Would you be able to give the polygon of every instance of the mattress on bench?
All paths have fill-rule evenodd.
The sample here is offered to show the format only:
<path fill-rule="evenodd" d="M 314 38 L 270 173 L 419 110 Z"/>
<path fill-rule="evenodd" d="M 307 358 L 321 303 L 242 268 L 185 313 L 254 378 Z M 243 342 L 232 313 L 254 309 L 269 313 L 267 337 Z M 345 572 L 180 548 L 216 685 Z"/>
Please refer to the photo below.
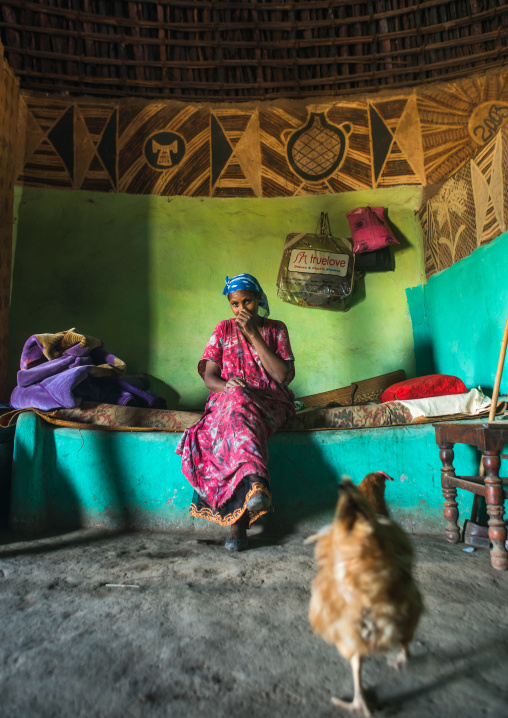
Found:
<path fill-rule="evenodd" d="M 475 389 L 466 394 L 434 398 L 430 400 L 397 401 L 359 405 L 314 407 L 298 412 L 285 424 L 281 431 L 306 431 L 371 428 L 406 425 L 446 420 L 471 419 L 488 415 L 491 400 Z M 181 432 L 193 425 L 201 418 L 201 413 L 197 412 L 151 409 L 84 402 L 80 408 L 62 409 L 49 412 L 33 409 L 16 410 L 0 417 L 0 427 L 12 425 L 22 411 L 33 411 L 50 423 L 58 426 L 123 431 L 150 431 Z M 499 401 L 496 414 L 505 413 L 506 401 Z"/>

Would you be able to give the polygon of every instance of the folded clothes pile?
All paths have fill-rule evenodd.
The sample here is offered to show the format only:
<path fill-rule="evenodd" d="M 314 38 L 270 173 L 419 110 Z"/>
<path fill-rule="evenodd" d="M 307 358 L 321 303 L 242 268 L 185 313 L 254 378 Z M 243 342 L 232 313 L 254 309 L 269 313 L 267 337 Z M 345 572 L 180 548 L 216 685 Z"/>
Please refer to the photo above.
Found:
<path fill-rule="evenodd" d="M 15 409 L 34 408 L 45 410 L 78 407 L 83 400 L 151 408 L 166 408 L 165 400 L 130 383 L 125 378 L 126 365 L 122 360 L 106 351 L 101 340 L 80 334 L 71 329 L 63 332 L 32 335 L 25 344 L 22 352 L 16 387 L 12 393 L 10 403 Z"/>

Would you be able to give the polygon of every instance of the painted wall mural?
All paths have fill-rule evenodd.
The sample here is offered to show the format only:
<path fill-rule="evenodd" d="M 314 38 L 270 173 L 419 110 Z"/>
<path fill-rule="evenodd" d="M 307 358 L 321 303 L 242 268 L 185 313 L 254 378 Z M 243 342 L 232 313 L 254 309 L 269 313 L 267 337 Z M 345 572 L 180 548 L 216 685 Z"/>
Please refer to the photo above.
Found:
<path fill-rule="evenodd" d="M 186 104 L 169 101 L 150 102 L 137 100 L 100 101 L 46 98 L 24 93 L 19 118 L 19 184 L 140 194 L 228 197 L 280 197 L 341 192 L 399 185 L 429 185 L 446 178 L 471 158 L 480 145 L 488 142 L 508 116 L 508 68 L 453 82 L 425 85 L 415 89 L 334 102 L 285 101 L 237 106 Z"/>
<path fill-rule="evenodd" d="M 486 145 L 481 149 L 442 186 L 439 192 L 422 207 L 419 214 L 424 236 L 425 264 L 427 277 L 450 266 L 470 253 L 478 247 L 489 242 L 508 228 L 508 124 L 504 124 Z"/>

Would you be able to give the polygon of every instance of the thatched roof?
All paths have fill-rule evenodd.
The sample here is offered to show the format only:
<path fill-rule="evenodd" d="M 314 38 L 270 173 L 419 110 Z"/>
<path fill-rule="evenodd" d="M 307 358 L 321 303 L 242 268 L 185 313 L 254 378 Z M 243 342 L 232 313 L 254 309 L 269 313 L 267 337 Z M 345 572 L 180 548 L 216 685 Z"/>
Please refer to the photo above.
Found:
<path fill-rule="evenodd" d="M 4 45 L 6 57 L 20 79 L 22 88 L 58 93 L 211 101 L 276 99 L 360 93 L 461 77 L 508 62 L 508 5 L 505 0 L 281 0 L 75 0 L 2 0 L 0 10 L 0 37 Z"/>

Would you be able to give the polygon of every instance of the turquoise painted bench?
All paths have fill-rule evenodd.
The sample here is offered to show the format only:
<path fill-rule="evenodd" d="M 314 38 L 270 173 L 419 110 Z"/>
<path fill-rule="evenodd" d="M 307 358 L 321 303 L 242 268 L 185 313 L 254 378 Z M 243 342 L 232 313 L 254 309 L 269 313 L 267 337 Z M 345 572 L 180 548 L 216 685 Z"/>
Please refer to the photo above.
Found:
<path fill-rule="evenodd" d="M 56 427 L 45 422 L 30 411 L 19 416 L 15 434 L 10 525 L 16 531 L 36 533 L 50 529 L 68 529 L 85 526 L 114 529 L 127 527 L 160 530 L 210 525 L 187 516 L 192 490 L 180 470 L 180 459 L 174 452 L 181 434 L 157 432 L 115 432 Z M 275 513 L 267 521 L 275 521 L 289 529 L 316 528 L 332 518 L 337 496 L 336 486 L 344 473 L 358 483 L 369 471 L 383 469 L 396 480 L 387 483 L 387 499 L 393 515 L 410 531 L 438 531 L 444 528 L 440 479 L 440 460 L 432 424 L 372 429 L 278 432 L 269 440 L 270 468 Z M 477 452 L 471 447 L 458 445 L 455 465 L 462 474 L 471 474 L 477 470 Z M 462 518 L 468 516 L 471 500 L 467 495 L 462 497 Z"/>

